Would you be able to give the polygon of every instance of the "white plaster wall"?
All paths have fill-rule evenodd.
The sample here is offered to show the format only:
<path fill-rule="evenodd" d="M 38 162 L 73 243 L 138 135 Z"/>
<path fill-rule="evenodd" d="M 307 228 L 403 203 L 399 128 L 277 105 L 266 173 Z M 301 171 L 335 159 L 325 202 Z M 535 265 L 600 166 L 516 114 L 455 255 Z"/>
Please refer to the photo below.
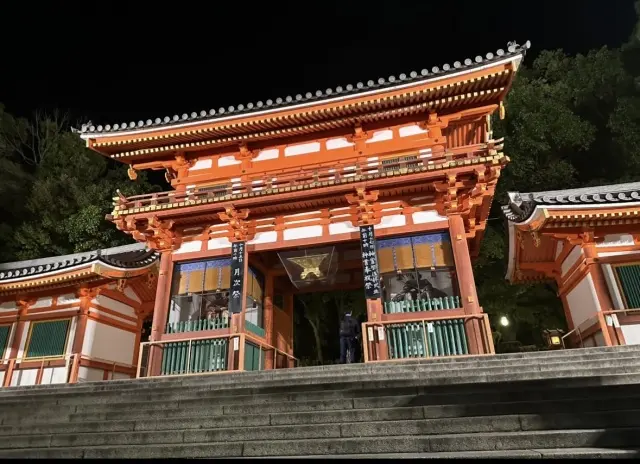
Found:
<path fill-rule="evenodd" d="M 373 136 L 370 139 L 366 140 L 366 143 L 374 143 L 387 140 L 391 140 L 393 138 L 393 134 L 392 130 L 388 129 L 374 132 Z"/>
<path fill-rule="evenodd" d="M 133 300 L 139 303 L 141 303 L 141 299 L 138 296 L 133 290 L 132 288 L 128 287 L 126 287 L 124 291 L 124 295 Z"/>
<path fill-rule="evenodd" d="M 175 254 L 185 253 L 192 252 L 196 252 L 201 250 L 202 242 L 199 240 L 194 240 L 196 241 L 191 241 L 182 243 L 180 247 L 172 253 Z"/>
<path fill-rule="evenodd" d="M 67 379 L 68 369 L 64 365 L 59 367 L 47 368 L 43 369 L 43 374 L 41 384 L 45 385 L 51 384 L 55 384 L 66 383 Z"/>
<path fill-rule="evenodd" d="M 17 323 L 13 323 L 10 328 L 7 342 L 4 353 L 2 353 L 3 358 L 2 359 L 6 361 L 9 357 L 10 352 L 10 348 L 12 345 L 15 334 L 16 329 L 17 327 Z"/>
<path fill-rule="evenodd" d="M 308 238 L 315 237 L 322 237 L 322 226 L 318 225 L 313 226 L 309 226 L 290 229 L 285 229 L 283 234 L 284 240 L 288 240 Z"/>
<path fill-rule="evenodd" d="M 110 379 L 115 380 L 131 379 L 132 377 L 131 375 L 123 373 L 116 372 L 112 374 L 114 375 L 110 375 Z"/>
<path fill-rule="evenodd" d="M 326 146 L 327 150 L 329 150 L 349 147 L 354 145 L 354 143 L 347 141 L 347 139 L 343 137 L 344 138 L 340 138 L 330 139 L 326 141 Z"/>
<path fill-rule="evenodd" d="M 248 242 L 248 244 L 252 244 L 269 243 L 275 242 L 277 239 L 277 231 L 268 231 L 266 232 L 256 232 L 254 239 Z"/>
<path fill-rule="evenodd" d="M 329 226 L 329 231 L 330 235 L 333 235 L 345 233 L 358 232 L 360 228 L 354 227 L 350 221 L 342 221 L 344 222 L 330 223 Z"/>
<path fill-rule="evenodd" d="M 231 243 L 227 237 L 222 237 L 224 238 L 217 238 L 208 240 L 207 247 L 208 250 L 225 248 L 230 247 L 231 247 Z"/>
<path fill-rule="evenodd" d="M 201 170 L 204 169 L 208 169 L 212 167 L 212 159 L 200 159 L 188 170 L 191 171 Z"/>
<path fill-rule="evenodd" d="M 606 247 L 629 246 L 634 246 L 634 241 L 632 235 L 628 234 L 607 234 L 602 242 L 596 244 L 596 247 Z"/>
<path fill-rule="evenodd" d="M 312 142 L 308 143 L 290 146 L 286 147 L 284 151 L 284 155 L 285 157 L 317 152 L 321 151 L 320 150 L 320 142 Z"/>
<path fill-rule="evenodd" d="M 569 269 L 574 265 L 583 254 L 582 252 L 582 248 L 578 246 L 574 246 L 570 253 L 567 256 L 561 265 L 562 275 L 566 274 Z"/>
<path fill-rule="evenodd" d="M 401 137 L 405 137 L 409 136 L 423 133 L 427 133 L 428 131 L 419 127 L 418 125 L 412 125 L 408 126 L 402 127 L 399 130 L 399 136 Z"/>
<path fill-rule="evenodd" d="M 97 304 L 101 306 L 131 317 L 136 317 L 135 311 L 132 307 L 103 295 L 98 295 L 94 300 L 93 298 L 92 303 Z"/>
<path fill-rule="evenodd" d="M 4 384 L 5 372 L 6 371 L 0 371 L 0 385 L 3 385 Z"/>
<path fill-rule="evenodd" d="M 406 225 L 406 219 L 404 215 L 392 215 L 388 216 L 381 217 L 381 222 L 374 226 L 374 230 L 385 228 L 394 227 L 400 227 Z"/>
<path fill-rule="evenodd" d="M 76 297 L 76 295 L 72 293 L 68 293 L 70 294 L 65 294 L 58 296 L 57 303 L 58 305 L 79 303 L 80 302 L 80 298 Z"/>
<path fill-rule="evenodd" d="M 34 308 L 38 308 L 51 306 L 53 303 L 53 298 L 51 297 L 47 297 L 45 298 L 40 298 L 30 307 Z"/>
<path fill-rule="evenodd" d="M 254 162 L 259 161 L 274 159 L 277 159 L 279 156 L 279 149 L 275 148 L 270 149 L 262 150 L 258 153 L 258 156 L 253 160 Z"/>
<path fill-rule="evenodd" d="M 595 316 L 601 309 L 598 301 L 593 279 L 589 273 L 567 294 L 567 301 L 573 322 L 576 327 L 586 320 Z"/>
<path fill-rule="evenodd" d="M 415 224 L 419 224 L 447 220 L 447 218 L 438 214 L 436 211 L 421 211 L 412 213 L 412 217 Z"/>
<path fill-rule="evenodd" d="M 612 267 L 610 264 L 601 265 L 605 278 L 606 283 L 615 309 L 617 310 L 624 309 L 624 304 Z"/>
<path fill-rule="evenodd" d="M 628 325 L 621 325 L 621 329 L 627 345 L 633 345 L 640 344 L 640 324 L 630 324 Z"/>
<path fill-rule="evenodd" d="M 226 156 L 224 157 L 220 157 L 218 160 L 218 166 L 221 167 L 232 165 L 236 165 L 241 163 L 241 161 L 237 161 L 234 156 Z"/>
<path fill-rule="evenodd" d="M 84 367 L 79 367 L 78 374 L 78 382 L 89 381 L 103 381 L 103 370 L 99 369 Z"/>
<path fill-rule="evenodd" d="M 12 311 L 16 309 L 16 305 L 15 302 L 2 302 L 4 303 L 0 303 L 0 312 L 5 312 Z"/>
<path fill-rule="evenodd" d="M 38 369 L 27 369 L 25 370 L 21 369 L 19 370 L 14 370 L 11 381 L 11 386 L 35 385 L 37 376 Z"/>
<path fill-rule="evenodd" d="M 82 353 L 88 356 L 108 361 L 114 361 L 130 365 L 132 364 L 134 352 L 136 335 L 132 332 L 130 332 L 89 319 L 87 323 L 83 345 L 82 349 Z"/>
<path fill-rule="evenodd" d="M 25 350 L 25 346 L 28 333 L 31 322 L 27 321 L 24 325 L 23 331 L 21 335 L 21 341 L 18 352 L 16 357 L 21 358 L 26 355 Z M 15 338 L 15 333 L 14 336 Z"/>

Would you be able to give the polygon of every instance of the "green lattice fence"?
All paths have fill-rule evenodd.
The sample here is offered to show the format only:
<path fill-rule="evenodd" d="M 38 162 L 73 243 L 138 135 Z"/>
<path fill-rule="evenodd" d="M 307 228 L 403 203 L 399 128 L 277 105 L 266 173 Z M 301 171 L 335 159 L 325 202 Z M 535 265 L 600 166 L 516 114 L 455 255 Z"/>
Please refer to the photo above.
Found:
<path fill-rule="evenodd" d="M 461 355 L 469 354 L 469 348 L 463 318 L 459 319 L 444 320 L 429 322 L 417 322 L 390 324 L 386 326 L 387 341 L 390 359 Z"/>
<path fill-rule="evenodd" d="M 460 296 L 449 296 L 447 297 L 428 299 L 419 299 L 406 301 L 392 302 L 384 302 L 384 313 L 388 314 L 426 311 L 461 308 Z"/>
<path fill-rule="evenodd" d="M 34 322 L 31 323 L 29 342 L 26 351 L 26 358 L 60 356 L 64 355 L 65 349 L 70 323 L 70 319 L 63 320 Z"/>
<path fill-rule="evenodd" d="M 192 373 L 202 373 L 227 370 L 228 357 L 228 339 L 207 339 L 199 340 L 170 342 L 163 344 L 163 355 L 162 360 L 161 375 L 172 375 Z"/>
<path fill-rule="evenodd" d="M 220 317 L 218 318 L 176 322 L 167 324 L 166 329 L 166 334 L 175 333 L 194 332 L 208 330 L 229 328 L 229 319 Z"/>

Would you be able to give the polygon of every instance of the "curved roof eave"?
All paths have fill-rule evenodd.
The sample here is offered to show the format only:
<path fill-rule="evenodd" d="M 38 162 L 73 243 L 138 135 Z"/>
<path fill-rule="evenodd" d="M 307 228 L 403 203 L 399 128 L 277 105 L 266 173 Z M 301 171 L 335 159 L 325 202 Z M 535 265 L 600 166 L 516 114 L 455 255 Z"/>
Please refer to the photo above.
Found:
<path fill-rule="evenodd" d="M 86 140 L 114 136 L 124 136 L 170 129 L 175 129 L 210 123 L 227 121 L 248 116 L 260 116 L 287 110 L 302 108 L 322 103 L 331 103 L 355 97 L 360 97 L 423 84 L 470 73 L 489 67 L 522 59 L 530 45 L 529 41 L 521 46 L 514 43 L 509 44 L 506 52 L 500 49 L 495 54 L 487 52 L 486 59 L 476 55 L 475 61 L 467 58 L 463 64 L 456 61 L 453 67 L 447 64 L 443 65 L 443 69 L 432 67 L 432 75 L 424 68 L 419 74 L 414 71 L 408 77 L 402 73 L 397 80 L 393 75 L 387 79 L 379 78 L 377 83 L 371 80 L 365 85 L 359 82 L 356 86 L 348 85 L 344 88 L 328 89 L 324 91 L 308 92 L 304 97 L 300 94 L 295 97 L 278 98 L 275 103 L 268 99 L 266 105 L 261 103 L 233 106 L 196 113 L 168 116 L 151 120 L 109 125 L 100 125 L 84 124 L 79 132 L 81 138 Z"/>

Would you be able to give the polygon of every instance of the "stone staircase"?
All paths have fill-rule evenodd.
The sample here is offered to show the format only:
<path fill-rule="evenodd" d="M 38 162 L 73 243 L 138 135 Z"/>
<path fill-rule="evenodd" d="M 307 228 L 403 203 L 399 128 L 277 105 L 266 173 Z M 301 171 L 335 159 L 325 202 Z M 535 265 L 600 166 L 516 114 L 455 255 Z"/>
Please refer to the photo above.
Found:
<path fill-rule="evenodd" d="M 246 372 L 52 386 L 17 387 L 0 390 L 0 458 L 321 457 L 401 457 L 508 457 L 613 457 L 640 458 L 640 399 L 640 346 L 619 347 L 428 360 Z"/>

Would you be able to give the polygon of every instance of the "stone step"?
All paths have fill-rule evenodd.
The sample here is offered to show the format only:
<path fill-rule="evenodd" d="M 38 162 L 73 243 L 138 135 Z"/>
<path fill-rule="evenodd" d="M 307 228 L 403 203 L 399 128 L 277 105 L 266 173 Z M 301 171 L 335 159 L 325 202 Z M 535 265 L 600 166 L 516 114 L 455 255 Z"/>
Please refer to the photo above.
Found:
<path fill-rule="evenodd" d="M 307 399 L 318 402 L 352 398 L 361 408 L 368 399 L 377 397 L 378 407 L 383 406 L 385 392 L 393 404 L 413 402 L 420 405 L 459 402 L 477 402 L 477 396 L 483 397 L 485 401 L 507 400 L 512 401 L 522 400 L 524 396 L 530 399 L 578 397 L 601 394 L 594 389 L 602 385 L 618 388 L 619 394 L 634 390 L 634 385 L 623 385 L 630 380 L 626 375 L 616 375 L 603 378 L 574 378 L 554 379 L 547 381 L 516 382 L 509 384 L 487 384 L 489 391 L 479 390 L 473 383 L 467 384 L 465 389 L 439 389 L 403 387 L 399 390 L 393 389 L 399 382 L 379 386 L 378 392 L 370 384 L 367 395 L 364 389 L 361 395 L 345 390 L 311 390 L 319 386 L 310 386 L 308 392 L 299 392 L 293 397 L 296 401 Z M 249 398 L 241 398 L 237 402 L 233 395 L 218 400 L 214 397 L 204 406 L 198 401 L 189 400 L 175 403 L 155 402 L 130 403 L 123 408 L 122 404 L 97 404 L 91 413 L 93 407 L 75 406 L 50 406 L 35 408 L 29 407 L 27 411 L 20 408 L 0 408 L 0 416 L 5 424 L 20 422 L 49 421 L 62 415 L 88 419 L 99 418 L 124 417 L 129 414 L 148 409 L 145 413 L 156 417 L 155 408 L 159 414 L 166 412 L 178 416 L 181 409 L 194 411 L 193 405 L 210 415 L 220 411 L 222 406 L 241 405 L 255 412 L 253 405 L 269 404 L 276 400 L 283 408 L 292 401 L 283 400 L 282 394 L 272 394 L 263 401 L 252 402 Z M 559 383 L 563 388 L 556 388 Z M 396 398 L 400 395 L 406 398 Z M 634 376 L 633 381 L 638 381 Z"/>
<path fill-rule="evenodd" d="M 205 383 L 219 383 L 222 377 L 222 382 L 233 383 L 239 380 L 250 382 L 257 380 L 273 380 L 297 378 L 321 374 L 336 376 L 342 373 L 370 373 L 374 371 L 392 370 L 412 366 L 431 366 L 443 369 L 455 369 L 457 365 L 491 366 L 506 362 L 525 364 L 531 362 L 551 363 L 554 357 L 558 362 L 606 356 L 631 357 L 640 351 L 640 346 L 630 345 L 630 346 L 602 348 L 590 348 L 574 350 L 562 350 L 543 352 L 507 354 L 503 355 L 441 358 L 403 361 L 385 364 L 368 365 L 362 364 L 309 367 L 290 369 L 280 369 L 273 371 L 226 373 L 211 375 L 200 375 L 145 379 L 139 379 L 134 382 L 129 380 L 92 382 L 70 385 L 65 384 L 57 385 L 11 387 L 0 390 L 0 399 L 28 392 L 32 394 L 48 394 L 52 388 L 61 393 L 65 391 L 76 394 L 82 391 L 91 391 L 91 392 L 129 389 L 138 390 L 159 388 L 178 387 L 185 385 L 201 385 Z"/>
<path fill-rule="evenodd" d="M 504 432 L 407 436 L 340 438 L 319 438 L 268 440 L 254 440 L 247 442 L 200 443 L 196 442 L 163 444 L 94 446 L 0 450 L 0 457 L 5 458 L 191 458 L 306 456 L 319 456 L 361 454 L 372 455 L 386 453 L 419 453 L 432 452 L 439 453 L 547 449 L 588 448 L 617 448 L 628 449 L 637 446 L 637 438 L 640 428 L 558 430 L 548 431 Z M 176 439 L 174 435 L 166 434 L 166 439 Z M 327 428 L 322 430 L 336 430 Z M 194 436 L 190 434 L 182 437 Z"/>
<path fill-rule="evenodd" d="M 91 424 L 92 430 L 99 431 L 185 429 L 232 426 L 282 425 L 364 422 L 368 421 L 451 418 L 498 415 L 571 413 L 577 411 L 584 412 L 640 410 L 640 395 L 637 389 L 624 392 L 602 388 L 582 397 L 568 394 L 565 399 L 531 401 L 530 399 L 517 402 L 497 401 L 479 396 L 470 398 L 467 404 L 455 404 L 439 403 L 427 397 L 422 401 L 417 397 L 404 396 L 376 397 L 334 401 L 302 401 L 288 404 L 276 403 L 265 404 L 260 408 L 245 409 L 227 408 L 214 404 L 208 407 L 178 408 L 161 408 L 154 410 L 115 411 L 99 413 L 77 413 L 68 415 L 52 414 L 32 416 L 17 416 L 5 418 L 0 426 L 0 435 L 36 433 L 61 433 L 68 429 L 72 432 L 77 432 L 79 424 Z M 447 399 L 457 401 L 456 396 Z"/>
<path fill-rule="evenodd" d="M 556 377 L 556 371 L 561 370 L 565 376 L 580 374 L 584 376 L 600 373 L 640 373 L 640 358 L 634 357 L 630 359 L 612 360 L 600 360 L 597 364 L 587 361 L 580 361 L 569 365 L 552 363 L 524 367 L 520 366 L 512 366 L 511 372 L 504 373 L 505 369 L 501 368 L 473 369 L 460 369 L 449 371 L 436 371 L 416 369 L 408 372 L 374 372 L 368 375 L 356 376 L 350 376 L 346 379 L 336 379 L 333 381 L 347 380 L 351 382 L 369 382 L 373 380 L 426 379 L 431 383 L 459 383 L 475 376 L 483 378 L 485 382 L 489 380 L 496 381 L 518 375 L 523 378 L 541 378 L 550 373 L 552 377 Z M 133 392 L 122 392 L 118 395 L 114 393 L 107 395 L 94 393 L 90 395 L 77 393 L 73 394 L 52 392 L 48 395 L 44 395 L 4 398 L 0 398 L 0 405 L 9 407 L 13 404 L 22 405 L 27 402 L 31 402 L 34 406 L 40 403 L 50 404 L 53 399 L 59 404 L 79 404 L 85 402 L 91 403 L 127 401 L 131 398 L 141 396 L 149 400 L 160 398 L 171 398 L 171 394 L 183 396 L 185 387 L 181 387 L 183 391 L 177 390 L 172 393 L 157 394 L 146 390 L 141 390 Z M 322 383 L 316 378 L 292 379 L 286 383 L 286 389 L 296 385 L 304 385 Z M 271 380 L 258 383 L 263 388 L 283 386 L 282 383 Z M 210 384 L 190 392 L 195 395 L 205 391 L 215 391 Z M 233 384 L 235 392 L 241 389 L 245 383 Z M 254 381 L 252 388 L 257 387 Z"/>
<path fill-rule="evenodd" d="M 324 390 L 295 393 L 268 394 L 261 398 L 253 398 L 249 396 L 206 397 L 175 402 L 142 402 L 67 406 L 63 405 L 54 405 L 41 408 L 1 408 L 0 415 L 3 424 L 48 423 L 61 417 L 67 420 L 96 420 L 135 419 L 139 413 L 149 417 L 178 417 L 188 413 L 204 415 L 243 413 L 251 414 L 289 411 L 295 407 L 297 411 L 348 408 L 364 409 L 373 407 L 416 406 L 446 404 L 460 404 L 527 401 L 547 399 L 596 399 L 613 395 L 617 398 L 632 395 L 639 391 L 636 385 L 616 385 L 611 382 L 603 386 L 601 381 L 592 386 L 568 382 L 568 379 L 560 379 L 565 388 L 550 388 L 549 384 L 536 382 L 537 388 L 533 389 L 526 383 L 501 385 L 493 383 L 491 391 L 476 390 L 472 384 L 465 390 L 441 390 L 436 393 L 424 388 L 408 387 L 360 390 Z"/>
<path fill-rule="evenodd" d="M 170 396 L 165 398 L 149 399 L 148 397 L 138 398 L 126 396 L 115 402 L 69 405 L 65 402 L 58 401 L 57 405 L 47 405 L 47 410 L 52 413 L 56 412 L 69 413 L 78 412 L 128 410 L 147 410 L 171 408 L 187 408 L 200 405 L 205 401 L 214 402 L 215 405 L 252 404 L 262 404 L 277 401 L 282 403 L 305 400 L 324 400 L 354 398 L 365 398 L 375 396 L 415 396 L 424 404 L 434 404 L 438 402 L 461 402 L 476 401 L 480 393 L 485 401 L 518 400 L 524 396 L 530 399 L 549 397 L 560 398 L 577 396 L 592 395 L 595 387 L 575 386 L 565 381 L 563 387 L 549 392 L 547 384 L 537 388 L 524 384 L 510 385 L 493 384 L 490 389 L 482 389 L 469 384 L 466 389 L 460 388 L 444 392 L 417 387 L 405 387 L 402 382 L 398 382 L 396 387 L 366 389 L 321 390 L 292 393 L 286 392 L 246 395 L 236 394 L 232 391 L 222 396 L 214 391 L 205 391 L 196 395 L 189 391 L 185 391 L 182 396 Z M 18 411 L 22 413 L 24 409 L 24 403 L 3 404 L 0 416 Z M 609 386 L 620 394 L 639 389 L 636 385 Z"/>
<path fill-rule="evenodd" d="M 490 451 L 455 452 L 399 453 L 365 454 L 335 455 L 328 456 L 324 455 L 316 455 L 304 456 L 305 459 L 422 459 L 542 459 L 568 459 L 572 458 L 595 459 L 631 459 L 640 457 L 640 449 L 592 448 L 560 448 L 555 449 L 512 450 Z M 279 459 L 300 459 L 302 456 L 279 456 Z M 259 457 L 254 459 L 268 459 L 268 457 Z M 230 458 L 234 460 L 243 458 Z"/>
<path fill-rule="evenodd" d="M 581 414 L 515 415 L 465 417 L 458 418 L 363 422 L 342 424 L 338 423 L 324 424 L 253 426 L 226 428 L 200 429 L 136 432 L 138 431 L 60 434 L 46 435 L 22 435 L 6 437 L 0 437 L 0 449 L 51 447 L 82 447 L 116 445 L 186 443 L 184 442 L 203 443 L 230 442 L 256 440 L 293 440 L 327 438 L 337 438 L 378 437 L 383 440 L 391 436 L 464 434 L 551 430 L 566 428 L 570 429 L 619 428 L 640 426 L 640 411 L 613 411 Z"/>

